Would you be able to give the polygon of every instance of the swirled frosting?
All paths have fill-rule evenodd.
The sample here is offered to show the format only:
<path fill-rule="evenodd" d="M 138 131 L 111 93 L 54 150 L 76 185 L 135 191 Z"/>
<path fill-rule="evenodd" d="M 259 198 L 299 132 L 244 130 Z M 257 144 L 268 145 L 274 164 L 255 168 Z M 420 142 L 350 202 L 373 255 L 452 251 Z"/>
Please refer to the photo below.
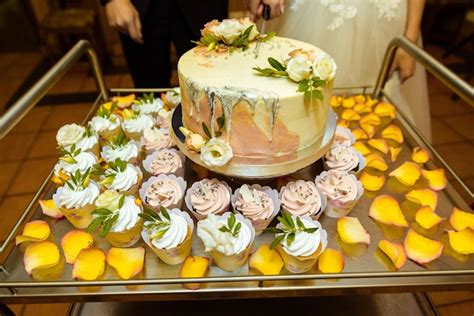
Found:
<path fill-rule="evenodd" d="M 157 125 L 161 128 L 169 128 L 171 123 L 171 118 L 173 111 L 168 111 L 164 109 L 160 110 L 156 119 L 156 121 Z"/>
<path fill-rule="evenodd" d="M 117 115 L 113 114 L 111 114 L 109 118 L 107 118 L 100 116 L 94 116 L 89 123 L 89 125 L 94 132 L 101 133 L 106 131 L 110 131 L 116 129 L 121 123 L 120 119 Z"/>
<path fill-rule="evenodd" d="M 282 208 L 288 213 L 300 216 L 305 215 L 310 216 L 317 213 L 320 209 L 322 204 L 321 198 L 319 193 L 314 182 L 299 180 L 295 182 L 291 182 L 286 185 L 281 194 Z"/>
<path fill-rule="evenodd" d="M 176 150 L 170 149 L 165 148 L 160 150 L 155 154 L 155 158 L 152 162 L 150 166 L 150 170 L 153 175 L 175 173 L 179 168 L 183 167 L 183 162 L 181 157 Z"/>
<path fill-rule="evenodd" d="M 175 144 L 171 137 L 170 132 L 169 134 L 169 129 L 165 128 L 149 128 L 144 131 L 143 135 L 140 139 L 141 145 L 148 151 L 157 150 L 165 148 L 169 148 L 175 146 Z"/>
<path fill-rule="evenodd" d="M 59 207 L 63 207 L 67 209 L 76 209 L 81 208 L 89 204 L 93 204 L 96 199 L 99 195 L 100 191 L 99 187 L 94 181 L 90 181 L 87 187 L 79 187 L 70 182 L 73 187 L 73 189 L 67 185 L 59 188 L 55 194 L 56 196 L 55 200 L 57 200 L 59 204 Z"/>
<path fill-rule="evenodd" d="M 305 216 L 300 218 L 306 228 L 313 228 L 318 227 L 319 229 L 312 233 L 308 233 L 303 231 L 298 231 L 295 233 L 295 237 L 291 245 L 288 245 L 287 241 L 285 238 L 281 244 L 281 245 L 285 252 L 292 256 L 300 256 L 304 257 L 309 256 L 316 252 L 320 245 L 321 241 L 321 225 L 319 225 L 308 217 Z M 296 216 L 292 214 L 293 221 L 296 222 Z M 281 228 L 283 224 L 278 224 L 276 228 Z"/>
<path fill-rule="evenodd" d="M 139 147 L 135 142 L 131 141 L 121 146 L 114 147 L 109 145 L 103 147 L 101 153 L 102 158 L 107 162 L 114 161 L 118 159 L 125 161 L 128 161 L 134 158 L 138 157 Z"/>
<path fill-rule="evenodd" d="M 127 164 L 124 171 L 116 171 L 108 168 L 105 172 L 105 176 L 115 175 L 111 184 L 105 185 L 108 189 L 120 191 L 126 191 L 130 189 L 134 185 L 138 183 L 139 174 L 136 167 L 131 164 Z"/>
<path fill-rule="evenodd" d="M 235 203 L 235 208 L 243 214 L 247 218 L 253 221 L 266 219 L 270 217 L 274 209 L 274 205 L 273 201 L 267 193 L 254 189 L 250 189 L 247 185 L 243 185 L 239 190 L 239 195 L 237 200 Z"/>
<path fill-rule="evenodd" d="M 316 184 L 323 194 L 326 194 L 330 200 L 338 200 L 344 203 L 355 200 L 358 194 L 358 182 L 357 178 L 353 175 L 343 171 L 333 170 L 329 170 L 331 171 L 323 172 L 316 180 Z"/>
<path fill-rule="evenodd" d="M 336 129 L 334 139 L 334 144 L 343 144 L 349 146 L 351 146 L 355 141 L 354 135 L 352 133 L 350 129 L 341 126 L 337 126 Z"/>
<path fill-rule="evenodd" d="M 143 131 L 154 126 L 154 122 L 152 117 L 148 115 L 145 115 L 141 114 L 133 118 L 122 121 L 122 128 L 126 131 L 133 133 L 143 133 Z"/>
<path fill-rule="evenodd" d="M 177 214 L 173 213 L 169 213 L 170 217 L 170 223 L 168 229 L 159 239 L 155 238 L 151 238 L 151 242 L 157 249 L 166 249 L 166 250 L 178 247 L 185 240 L 188 233 L 188 224 L 186 220 L 181 216 Z M 150 235 L 153 236 L 153 234 L 157 232 L 152 230 Z"/>
<path fill-rule="evenodd" d="M 141 211 L 140 207 L 135 203 L 135 198 L 132 196 L 126 196 L 122 207 L 115 211 L 119 214 L 118 218 L 112 226 L 111 229 L 112 232 L 121 232 L 129 230 L 135 226 L 139 219 L 139 214 Z"/>
<path fill-rule="evenodd" d="M 230 193 L 227 187 L 223 183 L 216 179 L 204 179 L 199 181 L 191 195 L 191 203 L 194 210 L 198 213 L 202 215 L 217 214 L 225 210 L 228 206 L 230 202 Z"/>
<path fill-rule="evenodd" d="M 213 214 L 209 214 L 207 218 L 198 222 L 197 227 L 197 234 L 204 243 L 206 252 L 217 251 L 227 256 L 238 254 L 245 250 L 250 244 L 252 240 L 252 233 L 250 227 L 236 217 L 236 224 L 241 223 L 241 228 L 239 233 L 235 238 L 232 234 L 225 232 L 221 232 L 219 229 L 227 224 L 227 219 L 222 216 L 217 216 Z"/>
<path fill-rule="evenodd" d="M 86 169 L 91 169 L 97 162 L 96 156 L 89 152 L 82 152 L 73 158 L 77 161 L 74 163 L 69 163 L 62 160 L 59 160 L 57 164 L 55 165 L 54 170 L 55 175 L 59 176 L 59 174 L 61 171 L 66 174 L 71 175 L 69 174 L 74 174 L 78 169 L 82 175 L 88 170 Z"/>
<path fill-rule="evenodd" d="M 149 115 L 158 114 L 158 113 L 163 107 L 163 101 L 159 98 L 155 98 L 152 102 L 144 101 L 142 103 L 138 104 L 133 104 L 132 107 L 133 110 L 138 112 L 143 115 Z"/>
<path fill-rule="evenodd" d="M 166 208 L 177 205 L 183 197 L 184 193 L 179 183 L 171 178 L 162 178 L 149 185 L 145 193 L 145 202 L 153 207 L 157 207 L 162 206 Z"/>
<path fill-rule="evenodd" d="M 331 169 L 343 171 L 348 171 L 357 170 L 359 165 L 359 160 L 356 152 L 353 147 L 342 144 L 334 144 L 326 154 L 325 157 L 325 163 L 328 168 Z"/>
<path fill-rule="evenodd" d="M 99 138 L 98 140 L 98 135 L 94 133 L 95 134 L 81 138 L 76 144 L 76 148 L 83 150 L 81 151 L 86 151 L 90 150 L 95 146 L 98 144 Z"/>

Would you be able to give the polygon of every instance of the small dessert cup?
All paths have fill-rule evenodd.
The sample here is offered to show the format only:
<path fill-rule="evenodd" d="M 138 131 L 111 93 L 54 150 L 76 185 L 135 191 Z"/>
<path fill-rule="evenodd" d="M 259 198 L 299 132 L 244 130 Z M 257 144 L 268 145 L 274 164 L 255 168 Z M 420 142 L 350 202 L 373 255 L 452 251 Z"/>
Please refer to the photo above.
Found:
<path fill-rule="evenodd" d="M 230 198 L 232 195 L 232 190 L 226 182 L 215 179 L 211 179 L 210 181 L 217 181 L 224 186 L 228 193 L 229 199 L 227 204 L 225 204 L 214 212 L 211 212 L 204 214 L 201 213 L 194 208 L 192 201 L 192 196 L 194 191 L 198 189 L 200 182 L 204 180 L 208 180 L 207 178 L 202 180 L 194 183 L 187 191 L 184 200 L 187 208 L 194 217 L 198 220 L 204 219 L 211 213 L 215 215 L 219 215 L 224 213 L 228 211 L 230 203 Z M 212 202 L 214 201 L 209 201 L 209 207 L 213 207 Z"/>
<path fill-rule="evenodd" d="M 139 167 L 135 166 L 133 166 L 137 173 L 137 182 L 128 188 L 124 188 L 122 187 L 119 189 L 115 186 L 113 181 L 111 184 L 105 184 L 104 186 L 106 189 L 113 190 L 117 189 L 117 191 L 122 194 L 127 195 L 135 195 L 140 187 L 143 179 L 143 173 Z M 103 181 L 104 176 L 101 176 L 101 177 Z"/>
<path fill-rule="evenodd" d="M 288 183 L 280 189 L 279 196 L 279 201 L 280 199 L 282 209 L 292 215 L 302 216 L 306 215 L 310 216 L 314 220 L 318 220 L 327 206 L 327 198 L 314 184 L 314 188 L 317 195 L 316 197 L 312 197 L 308 196 L 306 197 L 305 202 L 308 204 L 312 203 L 316 203 L 316 207 L 311 211 L 303 214 L 299 212 L 294 212 L 287 206 L 285 204 L 284 192 L 291 186 L 300 181 L 305 181 L 303 180 L 298 180 L 296 181 L 292 181 Z M 299 208 L 298 211 L 302 211 Z M 317 199 L 313 200 L 310 199 Z"/>
<path fill-rule="evenodd" d="M 153 176 L 149 178 L 146 182 L 143 182 L 141 187 L 139 190 L 139 195 L 144 204 L 144 205 L 157 211 L 159 211 L 161 205 L 162 206 L 168 209 L 176 208 L 181 209 L 185 192 L 186 191 L 187 183 L 183 178 L 172 174 L 167 175 L 163 174 L 157 176 Z M 180 190 L 180 192 L 163 192 L 163 194 L 173 194 L 177 195 L 173 197 L 171 196 L 164 197 L 165 199 L 165 203 L 159 205 L 155 205 L 149 202 L 149 198 L 147 196 L 148 191 L 151 190 L 151 186 L 156 183 L 162 180 L 171 183 L 175 189 Z"/>
<path fill-rule="evenodd" d="M 93 204 L 87 204 L 80 208 L 68 209 L 60 206 L 59 207 L 60 203 L 57 195 L 61 194 L 62 187 L 61 186 L 53 196 L 53 198 L 55 205 L 58 205 L 61 212 L 72 225 L 76 228 L 83 229 L 87 228 L 92 221 L 93 220 L 92 213 L 97 207 Z"/>
<path fill-rule="evenodd" d="M 130 247 L 136 244 L 140 237 L 143 225 L 143 220 L 139 219 L 133 227 L 124 231 L 116 232 L 109 232 L 105 237 L 110 244 L 115 247 L 123 248 Z"/>
<path fill-rule="evenodd" d="M 150 154 L 143 160 L 142 164 L 145 171 L 147 177 L 152 176 L 157 176 L 161 174 L 174 174 L 180 177 L 184 177 L 185 169 L 185 158 L 184 154 L 174 148 L 156 150 Z M 165 159 L 163 159 L 163 164 L 158 168 L 154 171 L 152 167 L 154 161 L 161 155 L 165 155 L 169 158 L 169 162 Z M 176 163 L 175 158 L 181 160 L 181 166 L 179 166 L 179 163 Z"/>
<path fill-rule="evenodd" d="M 331 148 L 329 152 L 323 157 L 323 162 L 324 170 L 328 171 L 329 170 L 338 170 L 343 171 L 350 172 L 357 175 L 364 169 L 366 165 L 366 161 L 363 155 L 358 151 L 351 147 L 344 144 L 334 144 Z M 327 155 L 331 154 L 332 150 L 339 148 L 345 148 L 347 150 L 347 154 L 353 156 L 358 162 L 356 166 L 350 169 L 349 165 L 345 166 L 345 163 L 341 161 L 337 166 L 330 166 L 330 162 L 328 165 L 328 160 Z M 339 159 L 343 159 L 346 157 L 342 157 Z"/>

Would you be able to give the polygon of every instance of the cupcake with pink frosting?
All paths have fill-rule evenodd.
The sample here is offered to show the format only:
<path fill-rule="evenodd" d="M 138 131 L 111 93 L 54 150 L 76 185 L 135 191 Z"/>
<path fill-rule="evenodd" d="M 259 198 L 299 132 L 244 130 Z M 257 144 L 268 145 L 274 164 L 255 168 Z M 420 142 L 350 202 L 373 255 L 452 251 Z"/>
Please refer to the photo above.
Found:
<path fill-rule="evenodd" d="M 298 180 L 294 182 L 290 182 L 280 190 L 280 198 L 283 210 L 292 215 L 301 216 L 309 216 L 316 221 L 319 218 L 326 206 L 327 202 L 326 196 L 319 191 L 314 182 L 301 180 Z"/>
<path fill-rule="evenodd" d="M 160 174 L 174 174 L 183 177 L 184 175 L 184 162 L 185 158 L 183 154 L 177 150 L 173 148 L 165 148 L 155 151 L 146 157 L 143 163 L 144 170 L 151 175 L 156 176 Z"/>
<path fill-rule="evenodd" d="M 280 208 L 280 202 L 278 196 L 278 191 L 274 190 L 267 186 L 263 187 L 257 184 L 250 186 L 245 184 L 236 190 L 232 196 L 231 200 L 234 210 L 241 213 L 246 218 L 250 220 L 256 232 L 256 235 L 260 235 L 278 213 Z"/>
<path fill-rule="evenodd" d="M 333 144 L 329 151 L 325 154 L 324 159 L 324 165 L 326 170 L 334 170 L 350 172 L 359 173 L 365 166 L 365 159 L 360 152 L 357 151 L 352 147 L 345 144 L 335 143 L 337 144 Z"/>
<path fill-rule="evenodd" d="M 172 138 L 170 134 L 169 129 L 165 128 L 160 128 L 152 127 L 144 130 L 143 135 L 140 139 L 141 146 L 143 147 L 147 154 L 151 154 L 153 152 L 157 150 L 174 147 L 176 145 Z"/>
<path fill-rule="evenodd" d="M 329 217 L 338 218 L 346 216 L 356 204 L 364 192 L 361 182 L 357 179 L 355 175 L 344 171 L 332 170 L 328 171 L 324 171 L 318 176 L 317 176 L 315 181 L 318 189 L 327 196 L 328 202 L 325 212 Z"/>
<path fill-rule="evenodd" d="M 218 215 L 227 211 L 229 207 L 231 198 L 231 189 L 225 182 L 214 179 L 204 179 L 194 183 L 188 190 L 185 197 L 185 202 L 188 209 L 199 221 L 205 218 L 210 214 Z"/>
<path fill-rule="evenodd" d="M 172 209 L 173 208 L 181 208 L 183 199 L 187 184 L 183 178 L 172 175 L 166 175 L 162 174 L 162 175 L 150 177 L 147 181 L 143 183 L 139 191 L 140 197 L 146 206 L 159 211 L 161 207 Z"/>
<path fill-rule="evenodd" d="M 355 138 L 353 134 L 350 129 L 341 126 L 337 126 L 336 129 L 334 137 L 333 144 L 343 144 L 349 146 L 353 145 L 355 142 Z"/>

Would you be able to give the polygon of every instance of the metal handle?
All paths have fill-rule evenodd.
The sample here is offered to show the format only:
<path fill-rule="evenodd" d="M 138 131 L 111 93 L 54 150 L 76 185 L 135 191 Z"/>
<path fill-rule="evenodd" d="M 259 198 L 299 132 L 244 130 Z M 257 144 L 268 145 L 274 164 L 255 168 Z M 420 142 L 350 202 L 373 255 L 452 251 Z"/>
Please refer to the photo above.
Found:
<path fill-rule="evenodd" d="M 14 128 L 15 126 L 41 99 L 67 72 L 72 66 L 86 52 L 88 59 L 93 71 L 96 84 L 104 99 L 108 99 L 108 93 L 98 59 L 97 55 L 90 42 L 86 40 L 80 40 L 74 47 L 70 49 L 68 53 L 63 57 L 26 93 L 0 118 L 0 139 L 6 136 L 10 130 Z"/>
<path fill-rule="evenodd" d="M 395 56 L 396 48 L 401 47 L 418 62 L 422 65 L 439 80 L 462 98 L 469 104 L 474 107 L 474 88 L 467 83 L 454 73 L 435 59 L 422 49 L 404 36 L 397 36 L 389 44 L 386 51 L 380 72 L 379 73 L 373 94 L 373 98 L 380 98 L 384 86 L 388 79 L 389 73 Z"/>

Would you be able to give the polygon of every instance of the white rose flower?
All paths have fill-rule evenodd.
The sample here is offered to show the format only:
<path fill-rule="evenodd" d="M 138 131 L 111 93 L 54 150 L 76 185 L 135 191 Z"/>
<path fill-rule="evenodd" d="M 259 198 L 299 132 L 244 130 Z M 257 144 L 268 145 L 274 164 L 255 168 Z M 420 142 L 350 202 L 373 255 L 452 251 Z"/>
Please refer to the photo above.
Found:
<path fill-rule="evenodd" d="M 75 124 L 68 124 L 63 126 L 57 131 L 56 138 L 58 145 L 65 147 L 76 143 L 80 140 L 81 140 L 85 132 L 85 128 L 82 126 Z"/>
<path fill-rule="evenodd" d="M 217 20 L 215 19 L 205 24 L 203 29 L 201 29 L 201 33 L 203 37 L 204 36 L 210 35 L 217 38 L 216 29 L 220 24 L 221 23 Z"/>
<path fill-rule="evenodd" d="M 289 77 L 294 81 L 299 82 L 303 80 L 304 79 L 308 79 L 310 78 L 311 68 L 311 64 L 309 60 L 306 56 L 302 55 L 297 56 L 289 59 L 286 70 L 288 74 Z"/>
<path fill-rule="evenodd" d="M 336 64 L 333 58 L 329 55 L 325 53 L 322 53 L 316 57 L 315 61 L 313 65 L 313 74 L 323 80 L 329 80 L 334 78 L 337 68 Z"/>
<path fill-rule="evenodd" d="M 171 91 L 166 92 L 165 97 L 173 106 L 177 106 L 181 101 L 180 92 L 179 86 L 178 88 L 175 88 Z"/>
<path fill-rule="evenodd" d="M 226 164 L 233 157 L 233 153 L 232 148 L 228 143 L 216 138 L 212 138 L 205 144 L 201 147 L 201 151 L 200 158 L 206 165 L 211 167 L 216 166 L 222 166 Z"/>
<path fill-rule="evenodd" d="M 245 28 L 239 21 L 232 19 L 225 19 L 215 28 L 215 32 L 218 36 L 222 38 L 225 43 L 231 45 L 236 39 L 240 37 L 245 30 Z"/>
<path fill-rule="evenodd" d="M 242 25 L 244 26 L 244 30 L 245 30 L 252 25 L 253 25 L 253 27 L 249 35 L 248 39 L 249 41 L 253 41 L 259 34 L 259 32 L 255 23 L 252 22 L 249 17 L 246 17 L 239 20 Z"/>

